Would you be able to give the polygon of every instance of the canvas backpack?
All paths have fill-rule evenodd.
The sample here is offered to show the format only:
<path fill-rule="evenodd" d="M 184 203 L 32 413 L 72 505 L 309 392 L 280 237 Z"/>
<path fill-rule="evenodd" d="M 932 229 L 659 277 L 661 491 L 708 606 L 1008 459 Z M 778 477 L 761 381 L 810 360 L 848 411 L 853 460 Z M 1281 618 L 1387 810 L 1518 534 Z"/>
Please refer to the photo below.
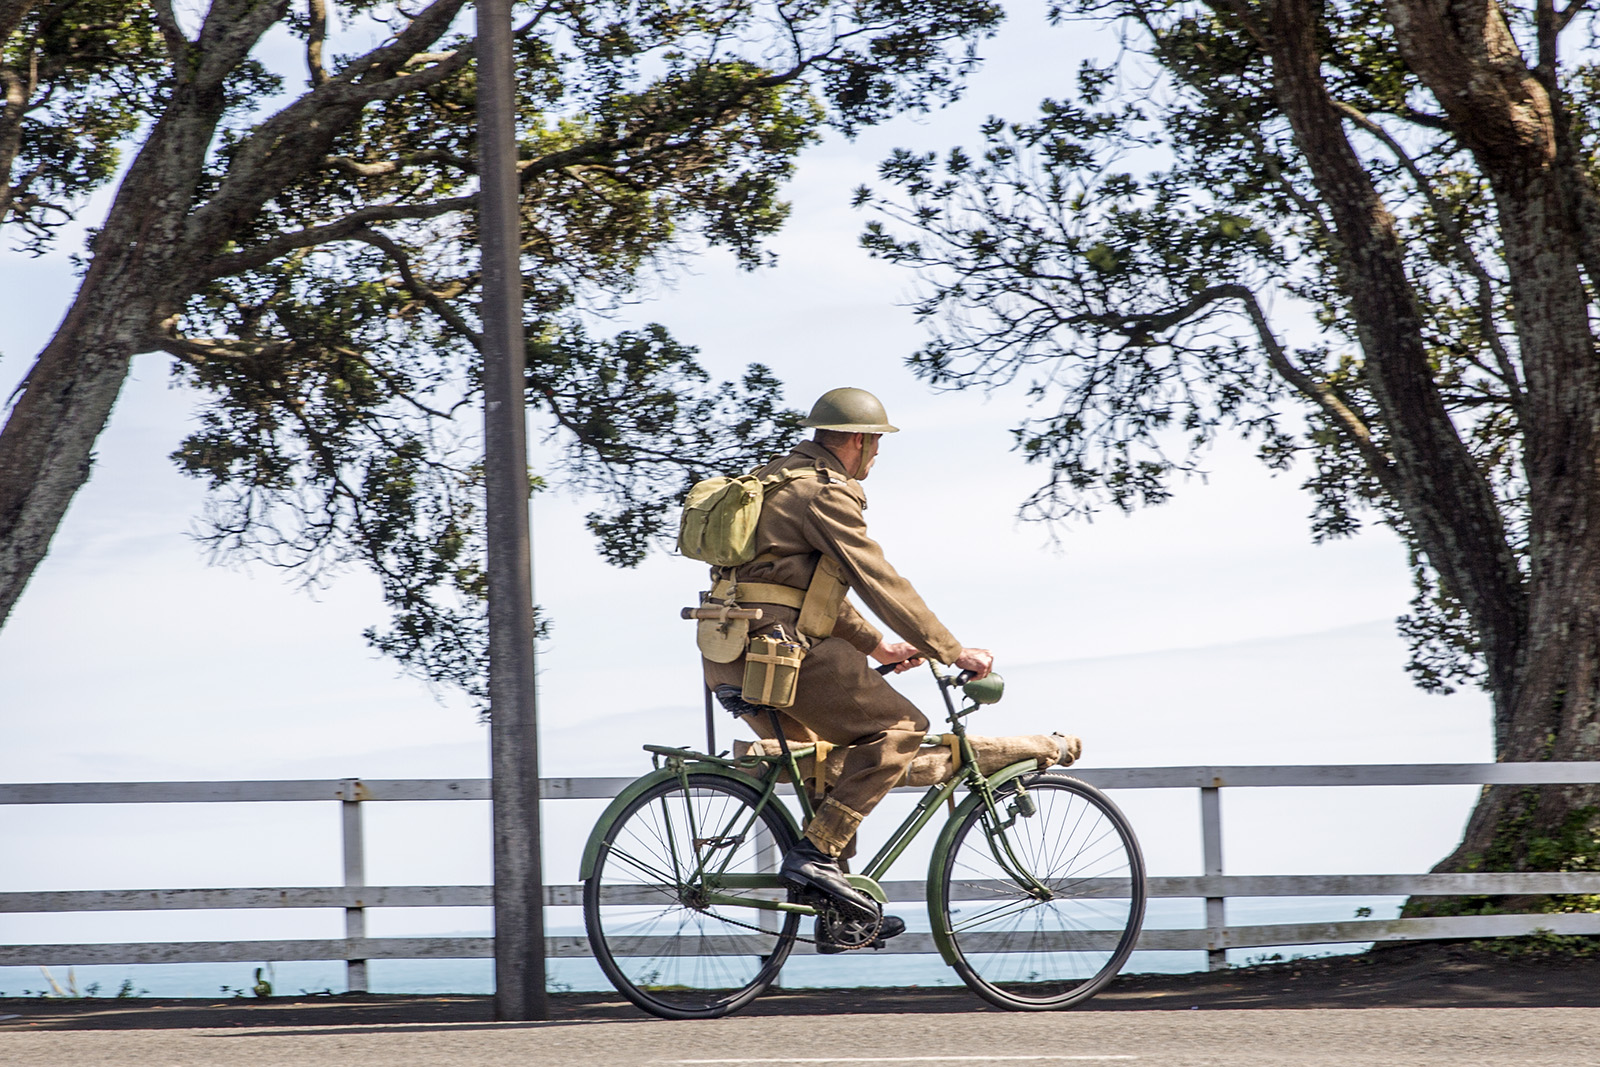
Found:
<path fill-rule="evenodd" d="M 737 567 L 755 558 L 755 532 L 766 493 L 797 477 L 816 476 L 816 468 L 796 467 L 763 478 L 755 474 L 713 477 L 696 483 L 687 494 L 680 520 L 678 550 L 682 555 L 720 567 Z"/>

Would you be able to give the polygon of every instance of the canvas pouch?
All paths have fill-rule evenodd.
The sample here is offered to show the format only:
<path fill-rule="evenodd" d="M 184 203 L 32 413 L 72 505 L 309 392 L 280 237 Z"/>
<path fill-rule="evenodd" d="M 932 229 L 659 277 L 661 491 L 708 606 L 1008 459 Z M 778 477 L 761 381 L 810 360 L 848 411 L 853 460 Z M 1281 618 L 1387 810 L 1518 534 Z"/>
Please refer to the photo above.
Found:
<path fill-rule="evenodd" d="M 750 703 L 777 708 L 789 708 L 795 701 L 799 671 L 804 657 L 804 650 L 800 644 L 786 637 L 781 630 L 751 638 L 745 656 L 746 661 L 742 693 L 743 699 Z"/>

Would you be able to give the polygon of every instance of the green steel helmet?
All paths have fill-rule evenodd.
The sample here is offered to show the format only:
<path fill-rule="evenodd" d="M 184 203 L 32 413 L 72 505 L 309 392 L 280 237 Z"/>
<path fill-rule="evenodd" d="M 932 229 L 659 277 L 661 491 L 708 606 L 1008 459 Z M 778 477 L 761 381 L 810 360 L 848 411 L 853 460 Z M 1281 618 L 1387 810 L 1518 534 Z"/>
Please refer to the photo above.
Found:
<path fill-rule="evenodd" d="M 888 423 L 887 414 L 881 402 L 871 393 L 858 388 L 844 387 L 830 390 L 817 400 L 807 418 L 801 420 L 800 426 L 850 433 L 878 434 L 898 432 L 898 428 Z"/>

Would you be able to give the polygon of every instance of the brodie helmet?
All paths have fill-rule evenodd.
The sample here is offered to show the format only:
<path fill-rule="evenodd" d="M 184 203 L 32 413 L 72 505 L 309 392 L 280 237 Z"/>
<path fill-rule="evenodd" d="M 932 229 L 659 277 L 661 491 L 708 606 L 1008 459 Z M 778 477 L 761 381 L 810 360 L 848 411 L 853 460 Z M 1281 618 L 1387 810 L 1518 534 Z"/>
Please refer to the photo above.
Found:
<path fill-rule="evenodd" d="M 800 421 L 800 426 L 849 433 L 880 434 L 898 432 L 898 428 L 888 423 L 887 414 L 881 402 L 871 393 L 859 388 L 844 387 L 830 390 L 816 401 L 808 417 Z"/>

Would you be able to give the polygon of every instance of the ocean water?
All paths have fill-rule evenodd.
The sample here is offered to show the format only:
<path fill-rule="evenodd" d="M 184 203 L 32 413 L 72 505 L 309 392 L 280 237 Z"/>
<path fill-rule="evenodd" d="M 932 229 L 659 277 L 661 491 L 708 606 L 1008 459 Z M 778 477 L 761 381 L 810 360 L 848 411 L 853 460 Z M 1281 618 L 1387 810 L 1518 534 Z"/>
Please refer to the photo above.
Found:
<path fill-rule="evenodd" d="M 0 997 L 69 994 L 110 997 L 123 990 L 130 996 L 171 997 L 251 996 L 258 967 L 276 995 L 339 993 L 347 989 L 343 962 L 276 962 L 246 964 L 171 964 L 50 968 L 48 976 L 38 968 L 0 967 Z M 836 956 L 796 955 L 785 966 L 779 983 L 786 988 L 960 986 L 960 978 L 935 955 L 899 955 L 860 953 Z M 488 994 L 494 992 L 492 960 L 377 960 L 369 963 L 369 987 L 372 992 L 426 994 Z M 1230 898 L 1226 905 L 1229 924 L 1266 924 L 1349 920 L 1361 906 L 1371 909 L 1372 918 L 1397 917 L 1403 898 Z M 592 959 L 550 960 L 546 979 L 554 991 L 604 991 L 612 988 Z M 1145 929 L 1192 929 L 1202 924 L 1202 903 L 1196 900 L 1150 900 Z M 1203 952 L 1134 952 L 1124 973 L 1181 973 L 1206 969 Z M 1230 965 L 1243 965 L 1273 957 L 1314 956 L 1364 951 L 1366 944 L 1267 947 L 1228 952 Z M 927 931 L 928 915 L 912 904 L 891 909 L 905 918 L 911 931 Z M 581 927 L 563 923 L 550 926 L 550 934 L 582 933 Z M 449 931 L 456 936 L 489 936 L 486 928 Z"/>

